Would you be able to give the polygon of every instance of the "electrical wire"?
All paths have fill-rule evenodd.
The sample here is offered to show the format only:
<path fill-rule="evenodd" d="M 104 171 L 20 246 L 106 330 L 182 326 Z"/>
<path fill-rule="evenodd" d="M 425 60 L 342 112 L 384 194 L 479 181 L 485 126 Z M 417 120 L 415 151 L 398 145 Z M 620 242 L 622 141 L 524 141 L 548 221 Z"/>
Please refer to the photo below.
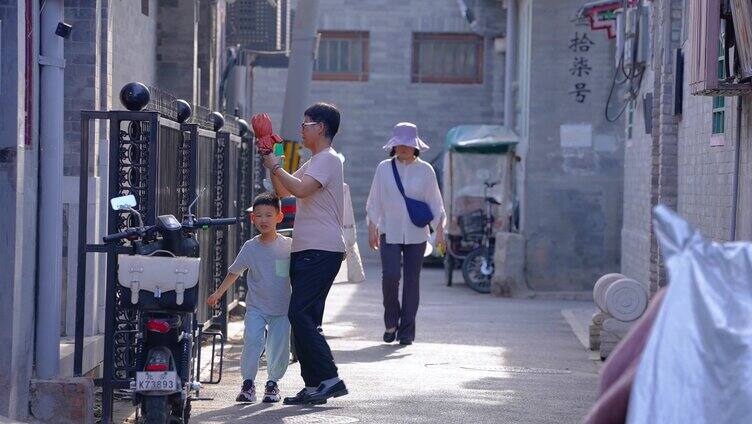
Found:
<path fill-rule="evenodd" d="M 605 117 L 608 122 L 614 122 L 618 120 L 622 115 L 626 109 L 629 102 L 624 102 L 619 111 L 615 117 L 609 117 L 609 106 L 610 106 L 614 91 L 616 86 L 617 78 L 619 74 L 621 63 L 623 60 L 623 56 L 620 60 L 614 75 L 607 99 L 606 103 L 605 112 Z"/>

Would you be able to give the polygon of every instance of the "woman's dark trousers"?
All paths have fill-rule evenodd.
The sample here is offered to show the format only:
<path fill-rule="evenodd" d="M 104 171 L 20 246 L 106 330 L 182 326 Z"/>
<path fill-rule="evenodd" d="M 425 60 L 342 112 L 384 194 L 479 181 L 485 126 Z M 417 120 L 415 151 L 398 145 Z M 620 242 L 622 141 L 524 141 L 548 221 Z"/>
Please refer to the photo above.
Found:
<path fill-rule="evenodd" d="M 426 243 L 412 244 L 387 244 L 384 235 L 381 235 L 380 249 L 382 265 L 382 284 L 385 328 L 398 328 L 397 337 L 401 340 L 413 341 L 415 337 L 415 320 L 419 304 L 419 279 L 422 266 Z M 403 273 L 402 303 L 399 300 L 399 287 L 401 270 Z"/>
<path fill-rule="evenodd" d="M 316 387 L 324 380 L 330 379 L 338 376 L 337 369 L 329 346 L 324 337 L 317 330 L 327 296 L 342 263 L 344 253 L 318 250 L 306 250 L 291 253 L 290 275 L 292 291 L 288 315 L 294 336 L 294 346 L 301 369 L 301 375 L 307 387 Z"/>

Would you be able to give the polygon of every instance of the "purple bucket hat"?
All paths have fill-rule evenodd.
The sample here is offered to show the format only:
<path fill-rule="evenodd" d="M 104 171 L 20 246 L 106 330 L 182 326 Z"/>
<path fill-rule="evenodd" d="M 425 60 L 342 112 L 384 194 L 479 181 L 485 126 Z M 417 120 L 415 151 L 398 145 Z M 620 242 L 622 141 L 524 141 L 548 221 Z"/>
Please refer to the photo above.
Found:
<path fill-rule="evenodd" d="M 419 150 L 428 150 L 429 146 L 418 137 L 417 127 L 415 124 L 408 122 L 401 122 L 394 126 L 392 138 L 388 142 L 388 143 L 382 147 L 387 150 L 399 145 L 403 145 L 415 148 Z"/>

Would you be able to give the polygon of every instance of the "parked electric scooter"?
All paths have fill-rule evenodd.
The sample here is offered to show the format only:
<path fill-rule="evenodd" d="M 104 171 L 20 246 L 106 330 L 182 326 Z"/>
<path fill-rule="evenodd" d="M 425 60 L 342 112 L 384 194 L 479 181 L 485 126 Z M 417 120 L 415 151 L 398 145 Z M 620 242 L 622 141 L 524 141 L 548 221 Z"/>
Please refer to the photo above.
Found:
<path fill-rule="evenodd" d="M 196 321 L 196 308 L 199 302 L 199 243 L 196 237 L 196 230 L 217 226 L 236 224 L 237 218 L 195 218 L 191 212 L 198 198 L 190 205 L 188 215 L 181 224 L 173 215 L 157 216 L 156 225 L 144 226 L 140 214 L 135 209 L 136 201 L 133 195 L 111 199 L 112 209 L 129 212 L 137 218 L 138 226 L 104 237 L 104 242 L 110 244 L 128 240 L 133 253 L 118 256 L 118 283 L 121 287 L 124 306 L 139 310 L 139 324 L 135 335 L 136 369 L 135 378 L 131 383 L 134 405 L 139 405 L 145 424 L 187 423 L 190 417 L 191 399 L 201 388 L 193 366 L 195 353 L 201 346 L 194 346 L 198 325 Z"/>

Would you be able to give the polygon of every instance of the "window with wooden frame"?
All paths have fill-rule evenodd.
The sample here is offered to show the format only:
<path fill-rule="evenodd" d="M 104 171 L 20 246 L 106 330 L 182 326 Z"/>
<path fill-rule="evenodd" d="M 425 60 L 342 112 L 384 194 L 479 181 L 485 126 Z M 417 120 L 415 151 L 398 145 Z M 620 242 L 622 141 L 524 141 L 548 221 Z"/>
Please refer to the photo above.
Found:
<path fill-rule="evenodd" d="M 341 81 L 367 81 L 369 69 L 369 33 L 356 31 L 321 31 L 316 60 L 314 66 L 313 80 Z"/>
<path fill-rule="evenodd" d="M 413 33 L 412 73 L 412 83 L 444 83 L 467 84 L 479 84 L 483 82 L 483 38 L 475 34 L 447 33 Z"/>

